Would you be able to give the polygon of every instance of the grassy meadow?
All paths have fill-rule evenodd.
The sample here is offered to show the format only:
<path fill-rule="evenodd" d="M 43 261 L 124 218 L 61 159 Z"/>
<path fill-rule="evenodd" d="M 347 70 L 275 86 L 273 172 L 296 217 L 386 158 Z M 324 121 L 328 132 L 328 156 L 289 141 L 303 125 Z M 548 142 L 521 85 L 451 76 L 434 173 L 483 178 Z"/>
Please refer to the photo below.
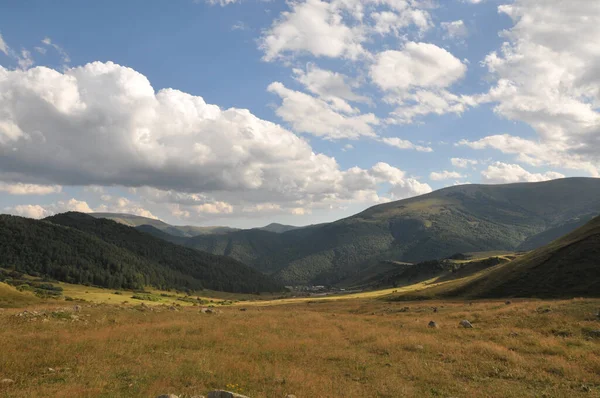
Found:
<path fill-rule="evenodd" d="M 274 301 L 215 306 L 217 313 L 203 314 L 197 306 L 170 307 L 166 305 L 148 306 L 129 304 L 93 304 L 50 300 L 24 303 L 29 314 L 18 316 L 25 308 L 0 309 L 0 379 L 13 379 L 14 383 L 0 385 L 0 397 L 50 396 L 55 397 L 154 397 L 165 392 L 189 396 L 220 388 L 238 391 L 251 397 L 284 397 L 288 394 L 307 397 L 600 397 L 600 339 L 592 332 L 600 328 L 600 320 L 595 316 L 600 307 L 600 300 L 579 299 L 559 301 L 517 300 L 508 305 L 501 301 L 452 302 L 446 301 L 391 302 L 381 298 L 355 296 L 350 298 L 288 301 L 278 304 Z M 475 328 L 464 329 L 457 326 L 462 319 L 469 319 Z M 430 320 L 436 321 L 440 328 L 427 328 Z M 74 303 L 81 306 L 80 312 L 72 312 Z"/>

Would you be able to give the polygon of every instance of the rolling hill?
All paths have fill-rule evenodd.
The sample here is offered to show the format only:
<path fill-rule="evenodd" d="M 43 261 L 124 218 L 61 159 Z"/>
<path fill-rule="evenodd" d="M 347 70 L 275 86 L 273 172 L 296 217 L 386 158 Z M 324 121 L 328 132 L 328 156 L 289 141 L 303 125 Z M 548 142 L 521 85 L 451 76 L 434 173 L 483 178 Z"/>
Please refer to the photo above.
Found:
<path fill-rule="evenodd" d="M 448 296 L 462 296 L 483 298 L 504 297 L 527 297 L 550 298 L 579 297 L 600 297 L 600 217 L 597 217 L 584 226 L 545 246 L 537 249 L 509 263 L 496 266 L 474 279 L 447 290 L 443 295 Z"/>
<path fill-rule="evenodd" d="M 167 242 L 110 220 L 96 218 L 80 213 L 71 212 L 50 217 L 44 220 L 35 220 L 14 216 L 0 215 L 0 267 L 34 275 L 44 275 L 65 282 L 96 285 L 101 287 L 138 289 L 149 286 L 165 289 L 197 290 L 204 288 L 234 292 L 280 291 L 282 287 L 269 278 L 231 258 L 202 252 Z"/>
<path fill-rule="evenodd" d="M 576 220 L 588 218 L 600 214 L 600 179 L 586 178 L 568 178 L 544 182 L 501 185 L 467 185 L 450 187 L 417 197 L 375 206 L 351 217 L 331 223 L 312 226 L 280 233 L 256 230 L 233 231 L 225 234 L 197 236 L 186 240 L 185 244 L 212 253 L 230 256 L 273 276 L 284 284 L 332 284 L 341 282 L 382 261 L 418 262 L 447 257 L 458 252 L 477 252 L 494 250 L 513 251 L 525 244 L 536 247 L 547 243 L 555 237 L 554 231 L 567 232 L 578 225 Z"/>

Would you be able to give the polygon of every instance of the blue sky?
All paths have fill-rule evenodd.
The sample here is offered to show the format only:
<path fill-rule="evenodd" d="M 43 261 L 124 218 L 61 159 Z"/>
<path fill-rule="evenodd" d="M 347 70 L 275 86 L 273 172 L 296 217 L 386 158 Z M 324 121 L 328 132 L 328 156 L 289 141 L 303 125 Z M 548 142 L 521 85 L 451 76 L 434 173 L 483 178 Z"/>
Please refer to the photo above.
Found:
<path fill-rule="evenodd" d="M 0 9 L 0 102 L 0 209 L 9 213 L 39 218 L 64 210 L 129 212 L 154 217 L 176 224 L 259 226 L 273 221 L 300 225 L 339 219 L 377 203 L 409 197 L 454 184 L 528 182 L 571 176 L 598 176 L 599 77 L 589 75 L 600 63 L 592 38 L 597 31 L 600 8 L 584 0 L 577 0 L 568 7 L 558 0 L 370 0 L 270 2 L 252 0 L 87 2 L 2 1 Z"/>

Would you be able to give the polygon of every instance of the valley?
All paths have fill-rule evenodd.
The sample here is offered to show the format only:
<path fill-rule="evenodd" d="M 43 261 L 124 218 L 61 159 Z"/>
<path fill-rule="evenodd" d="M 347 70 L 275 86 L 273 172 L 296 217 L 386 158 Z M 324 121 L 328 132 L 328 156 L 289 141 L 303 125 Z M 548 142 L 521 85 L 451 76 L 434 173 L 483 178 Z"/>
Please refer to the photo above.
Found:
<path fill-rule="evenodd" d="M 377 206 L 348 219 L 329 224 L 289 229 L 284 226 L 271 226 L 275 231 L 256 229 L 206 233 L 192 237 L 171 234 L 172 228 L 121 215 L 108 219 L 71 211 L 40 220 L 0 215 L 0 320 L 1 324 L 0 397 L 57 396 L 154 397 L 168 392 L 184 398 L 222 389 L 253 398 L 354 396 L 394 397 L 409 396 L 436 397 L 589 397 L 600 392 L 600 217 L 592 217 L 589 205 L 595 205 L 595 181 L 589 197 L 583 194 L 568 208 L 562 208 L 563 195 L 546 197 L 530 209 L 510 196 L 512 190 L 542 189 L 547 196 L 555 184 L 493 187 L 495 200 L 481 199 L 485 187 L 460 187 L 409 200 Z M 324 276 L 320 255 L 310 255 L 293 266 L 303 277 L 290 279 L 296 284 L 283 286 L 284 258 L 305 256 L 304 248 L 321 254 L 334 244 L 334 257 L 323 256 L 339 265 Z M 214 248 L 226 241 L 228 249 L 218 255 L 199 250 L 189 243 L 210 241 Z M 271 258 L 267 269 L 250 260 L 260 251 L 262 259 Z M 439 257 L 403 257 L 424 249 L 423 256 L 451 255 Z M 524 245 L 536 246 L 530 251 L 521 250 Z M 246 258 L 250 267 L 235 258 Z"/>

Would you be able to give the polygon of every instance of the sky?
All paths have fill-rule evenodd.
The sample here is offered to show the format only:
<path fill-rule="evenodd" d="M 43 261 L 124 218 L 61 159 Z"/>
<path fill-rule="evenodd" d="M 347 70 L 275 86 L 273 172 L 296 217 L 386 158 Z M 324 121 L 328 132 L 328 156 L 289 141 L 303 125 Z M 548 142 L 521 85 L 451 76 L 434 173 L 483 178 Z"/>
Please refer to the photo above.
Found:
<path fill-rule="evenodd" d="M 246 228 L 277 222 L 301 226 L 344 218 L 373 205 L 423 194 L 452 185 L 475 183 L 492 184 L 541 181 L 574 176 L 600 176 L 600 15 L 600 2 L 585 0 L 295 0 L 145 0 L 86 2 L 75 0 L 0 0 L 0 212 L 39 219 L 63 211 L 132 213 L 180 225 L 223 225 Z"/>

